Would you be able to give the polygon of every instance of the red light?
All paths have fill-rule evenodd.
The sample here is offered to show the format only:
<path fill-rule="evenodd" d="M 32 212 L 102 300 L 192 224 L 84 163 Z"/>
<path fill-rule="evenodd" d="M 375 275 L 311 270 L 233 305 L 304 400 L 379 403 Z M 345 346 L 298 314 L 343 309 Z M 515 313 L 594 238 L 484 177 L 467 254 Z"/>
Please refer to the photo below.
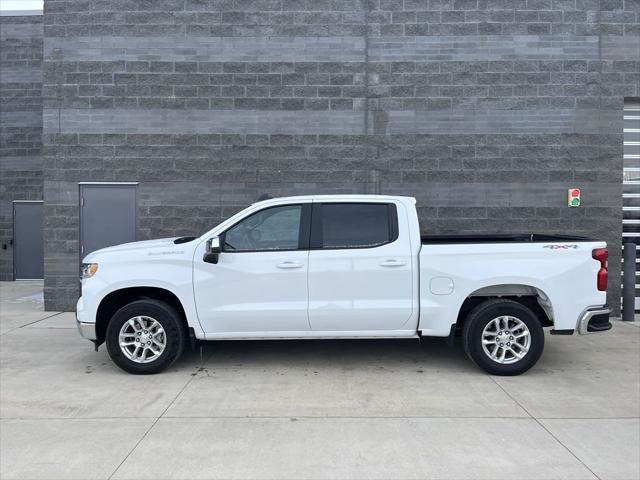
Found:
<path fill-rule="evenodd" d="M 592 250 L 592 258 L 600 262 L 600 269 L 597 274 L 597 289 L 600 291 L 606 291 L 607 287 L 608 277 L 608 250 L 605 248 L 601 248 Z"/>

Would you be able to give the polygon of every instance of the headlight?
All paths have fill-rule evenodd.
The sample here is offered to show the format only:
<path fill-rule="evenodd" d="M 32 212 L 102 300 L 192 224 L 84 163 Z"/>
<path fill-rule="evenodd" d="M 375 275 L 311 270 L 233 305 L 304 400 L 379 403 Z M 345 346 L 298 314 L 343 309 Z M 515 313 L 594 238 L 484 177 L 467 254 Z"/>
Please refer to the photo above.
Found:
<path fill-rule="evenodd" d="M 81 278 L 84 279 L 90 278 L 95 275 L 98 270 L 98 264 L 96 263 L 83 263 L 81 269 Z"/>

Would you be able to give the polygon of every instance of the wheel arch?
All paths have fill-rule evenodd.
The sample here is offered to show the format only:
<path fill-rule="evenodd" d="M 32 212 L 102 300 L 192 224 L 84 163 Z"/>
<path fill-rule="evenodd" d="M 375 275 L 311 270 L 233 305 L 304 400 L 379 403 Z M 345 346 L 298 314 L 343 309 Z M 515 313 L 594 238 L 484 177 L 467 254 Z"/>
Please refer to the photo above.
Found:
<path fill-rule="evenodd" d="M 532 285 L 511 283 L 506 283 L 482 287 L 470 293 L 466 298 L 459 309 L 456 321 L 456 330 L 461 330 L 465 320 L 470 312 L 476 307 L 487 300 L 501 298 L 515 301 L 531 309 L 544 327 L 554 326 L 554 316 L 551 302 L 547 294 L 541 289 Z"/>
<path fill-rule="evenodd" d="M 96 316 L 96 347 L 105 342 L 107 326 L 110 320 L 117 311 L 122 307 L 134 301 L 144 299 L 152 299 L 164 302 L 172 307 L 179 315 L 185 327 L 188 327 L 185 310 L 179 298 L 172 291 L 159 287 L 138 286 L 132 287 L 122 288 L 111 292 L 102 299 L 97 309 Z"/>

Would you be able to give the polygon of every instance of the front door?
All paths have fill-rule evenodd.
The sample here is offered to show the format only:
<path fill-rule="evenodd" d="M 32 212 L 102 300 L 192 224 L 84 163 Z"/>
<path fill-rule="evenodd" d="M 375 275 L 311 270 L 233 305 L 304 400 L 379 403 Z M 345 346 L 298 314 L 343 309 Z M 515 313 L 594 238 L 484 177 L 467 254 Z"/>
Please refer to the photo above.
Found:
<path fill-rule="evenodd" d="M 16 201 L 13 203 L 14 211 L 14 277 L 16 280 L 27 279 L 42 279 L 44 262 L 43 257 L 43 206 L 42 201 Z"/>
<path fill-rule="evenodd" d="M 356 332 L 400 330 L 410 318 L 413 310 L 413 286 L 411 249 L 409 231 L 398 232 L 398 210 L 405 207 L 392 203 L 314 203 L 309 261 L 309 319 L 312 330 L 330 332 L 347 331 Z"/>
<path fill-rule="evenodd" d="M 232 333 L 252 333 L 259 337 L 261 332 L 266 336 L 280 332 L 304 332 L 310 330 L 307 313 L 308 295 L 307 285 L 310 202 L 265 208 L 242 219 L 220 236 L 223 251 L 219 256 L 217 264 L 207 263 L 200 258 L 195 258 L 194 290 L 199 319 L 206 334 L 223 336 Z"/>

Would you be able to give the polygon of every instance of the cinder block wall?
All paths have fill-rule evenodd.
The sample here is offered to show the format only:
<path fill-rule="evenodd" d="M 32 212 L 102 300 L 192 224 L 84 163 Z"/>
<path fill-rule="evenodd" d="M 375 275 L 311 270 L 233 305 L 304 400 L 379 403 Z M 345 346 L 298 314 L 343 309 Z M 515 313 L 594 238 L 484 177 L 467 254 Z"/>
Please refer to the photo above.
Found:
<path fill-rule="evenodd" d="M 42 79 L 43 29 L 41 14 L 32 16 L 0 16 L 0 246 L 7 245 L 6 249 L 0 248 L 0 280 L 13 280 L 13 248 L 10 244 L 13 234 L 13 200 L 42 200 L 43 181 L 42 148 L 42 100 L 41 95 Z"/>
<path fill-rule="evenodd" d="M 619 305 L 623 97 L 640 94 L 640 3 L 636 0 L 164 0 L 149 2 L 111 0 L 45 1 L 44 87 L 46 258 L 45 300 L 47 309 L 72 309 L 78 294 L 78 181 L 139 181 L 140 238 L 201 233 L 263 194 L 280 195 L 348 192 L 416 195 L 425 233 L 517 232 L 526 231 L 582 234 L 608 240 L 611 253 L 610 303 Z M 568 187 L 583 188 L 583 207 L 574 210 L 565 206 Z"/>

